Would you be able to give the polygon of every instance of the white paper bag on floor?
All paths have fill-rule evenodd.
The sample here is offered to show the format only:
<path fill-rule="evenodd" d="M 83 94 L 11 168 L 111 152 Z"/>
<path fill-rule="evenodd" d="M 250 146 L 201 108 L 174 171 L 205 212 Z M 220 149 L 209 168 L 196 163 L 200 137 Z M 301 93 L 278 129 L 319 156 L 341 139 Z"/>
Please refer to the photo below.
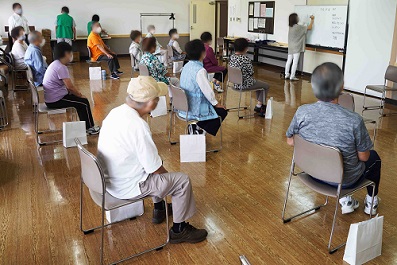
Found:
<path fill-rule="evenodd" d="M 381 255 L 382 242 L 383 226 L 383 216 L 379 217 L 377 216 L 369 220 L 365 221 L 359 223 L 351 224 L 345 249 L 343 260 L 352 265 L 360 265 L 365 263 Z"/>
<path fill-rule="evenodd" d="M 272 119 L 273 115 L 273 107 L 272 105 L 273 101 L 273 97 L 271 97 L 267 102 L 266 112 L 265 117 L 265 119 Z"/>
<path fill-rule="evenodd" d="M 206 162 L 206 142 L 205 135 L 201 135 L 197 134 L 196 135 L 190 134 L 188 135 L 180 135 L 180 161 L 183 162 Z"/>
<path fill-rule="evenodd" d="M 156 117 L 167 115 L 168 112 L 167 107 L 166 98 L 165 96 L 161 96 L 160 98 L 159 96 L 159 101 L 157 107 L 151 113 L 151 115 L 153 118 Z"/>
<path fill-rule="evenodd" d="M 85 121 L 78 121 L 74 122 L 64 122 L 63 125 L 63 146 L 67 148 L 76 146 L 75 139 L 76 138 L 78 138 L 83 145 L 88 143 L 87 142 L 86 125 Z"/>
<path fill-rule="evenodd" d="M 89 79 L 92 80 L 101 80 L 101 67 L 89 67 Z"/>
<path fill-rule="evenodd" d="M 116 222 L 130 218 L 141 216 L 143 215 L 144 211 L 144 205 L 143 201 L 139 201 L 134 203 L 117 208 L 109 211 L 105 211 L 106 218 L 109 223 L 112 222 Z"/>
<path fill-rule="evenodd" d="M 176 74 L 181 72 L 183 67 L 183 63 L 185 62 L 181 61 L 176 61 L 174 62 L 173 63 L 173 73 Z"/>

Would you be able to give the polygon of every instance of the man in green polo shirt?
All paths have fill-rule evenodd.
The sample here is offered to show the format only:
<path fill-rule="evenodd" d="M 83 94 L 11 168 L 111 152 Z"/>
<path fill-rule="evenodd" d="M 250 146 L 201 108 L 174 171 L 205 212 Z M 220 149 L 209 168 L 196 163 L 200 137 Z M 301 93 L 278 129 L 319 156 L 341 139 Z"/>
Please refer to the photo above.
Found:
<path fill-rule="evenodd" d="M 55 24 L 56 26 L 56 33 L 57 43 L 62 42 L 66 42 L 71 45 L 72 45 L 72 39 L 76 41 L 76 25 L 74 20 L 69 14 L 69 8 L 65 6 L 63 8 L 62 6 L 61 14 L 57 16 L 57 19 Z"/>

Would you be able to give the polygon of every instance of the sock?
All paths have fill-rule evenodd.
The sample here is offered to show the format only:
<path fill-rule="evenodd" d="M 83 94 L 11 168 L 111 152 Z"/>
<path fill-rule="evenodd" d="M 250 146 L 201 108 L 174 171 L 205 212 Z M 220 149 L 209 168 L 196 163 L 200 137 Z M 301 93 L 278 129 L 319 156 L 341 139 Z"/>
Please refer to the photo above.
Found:
<path fill-rule="evenodd" d="M 372 195 L 371 197 L 368 193 L 366 196 L 366 201 L 370 204 L 372 199 Z M 376 194 L 374 197 L 374 202 L 373 200 L 374 204 L 375 206 L 378 202 L 378 197 Z"/>
<path fill-rule="evenodd" d="M 261 108 L 263 104 L 257 104 L 256 106 L 257 108 Z"/>
<path fill-rule="evenodd" d="M 160 201 L 162 202 L 154 203 L 154 209 L 161 210 L 165 210 L 165 202 L 164 200 Z"/>
<path fill-rule="evenodd" d="M 186 226 L 186 222 L 182 222 L 180 223 L 173 223 L 173 227 L 172 228 L 175 233 L 179 233 L 183 231 Z"/>

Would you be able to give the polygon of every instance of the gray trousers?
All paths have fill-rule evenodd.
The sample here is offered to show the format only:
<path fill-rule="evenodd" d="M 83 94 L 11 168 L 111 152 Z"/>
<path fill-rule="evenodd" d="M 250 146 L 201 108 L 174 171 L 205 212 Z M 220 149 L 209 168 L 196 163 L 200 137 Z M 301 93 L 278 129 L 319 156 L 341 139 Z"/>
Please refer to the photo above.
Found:
<path fill-rule="evenodd" d="M 196 210 L 195 200 L 193 195 L 192 186 L 189 178 L 186 174 L 180 173 L 167 173 L 163 174 L 150 174 L 145 182 L 140 183 L 141 195 L 140 195 L 131 199 L 140 199 L 146 197 L 152 197 L 154 203 L 160 202 L 168 195 L 172 196 L 173 222 L 180 223 L 189 219 L 195 214 Z"/>
<path fill-rule="evenodd" d="M 266 104 L 266 100 L 268 91 L 269 89 L 269 85 L 265 82 L 257 80 L 256 81 L 252 86 L 242 90 L 257 90 L 256 92 L 257 100 L 258 101 L 264 103 L 262 104 Z M 258 90 L 256 89 L 264 89 L 262 90 Z"/>

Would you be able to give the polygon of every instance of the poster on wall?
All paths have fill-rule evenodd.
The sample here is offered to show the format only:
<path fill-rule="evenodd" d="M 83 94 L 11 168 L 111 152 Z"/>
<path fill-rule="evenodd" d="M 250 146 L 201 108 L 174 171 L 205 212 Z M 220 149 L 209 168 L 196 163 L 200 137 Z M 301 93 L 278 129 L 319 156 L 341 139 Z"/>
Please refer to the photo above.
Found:
<path fill-rule="evenodd" d="M 266 19 L 262 18 L 259 18 L 258 21 L 258 28 L 264 29 L 265 27 L 266 29 Z"/>
<path fill-rule="evenodd" d="M 266 17 L 266 4 L 261 4 L 260 7 L 260 17 Z"/>
<path fill-rule="evenodd" d="M 260 17 L 260 2 L 255 2 L 254 5 L 254 16 L 256 17 Z"/>
<path fill-rule="evenodd" d="M 249 15 L 252 16 L 254 15 L 254 6 L 255 5 L 251 4 L 249 6 Z"/>
<path fill-rule="evenodd" d="M 249 31 L 253 31 L 254 29 L 254 19 L 253 18 L 249 18 Z"/>
<path fill-rule="evenodd" d="M 272 18 L 273 16 L 273 11 L 274 13 L 273 8 L 266 8 L 265 15 L 264 17 Z"/>
<path fill-rule="evenodd" d="M 253 21 L 254 19 L 253 25 L 254 29 L 258 29 L 258 18 L 254 18 Z"/>

